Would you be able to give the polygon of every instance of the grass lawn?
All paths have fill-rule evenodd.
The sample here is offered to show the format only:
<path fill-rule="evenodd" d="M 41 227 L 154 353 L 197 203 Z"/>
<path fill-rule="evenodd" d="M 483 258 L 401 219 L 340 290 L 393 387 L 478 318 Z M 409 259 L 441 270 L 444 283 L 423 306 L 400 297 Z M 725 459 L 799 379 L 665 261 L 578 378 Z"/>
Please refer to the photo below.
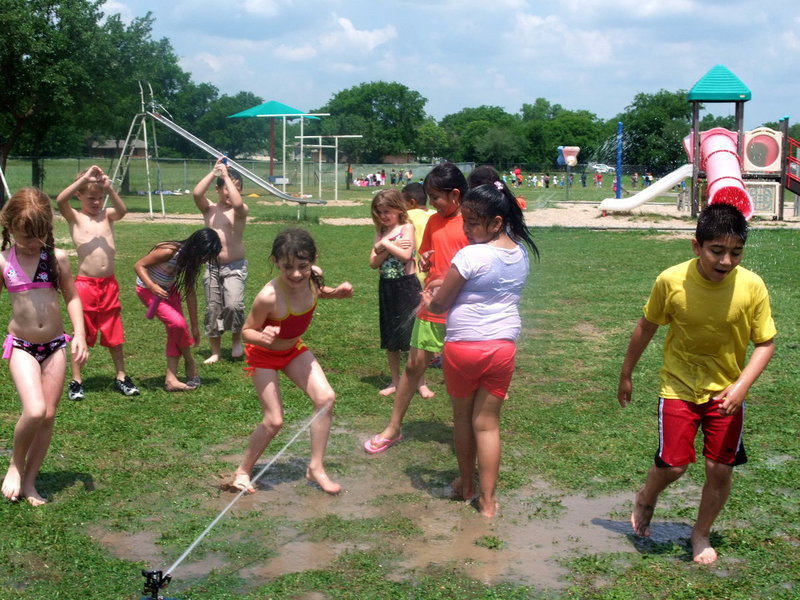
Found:
<path fill-rule="evenodd" d="M 366 260 L 374 231 L 368 226 L 317 225 L 318 215 L 366 217 L 371 190 L 365 191 L 360 206 L 311 208 L 305 225 L 317 240 L 328 282 L 352 281 L 356 296 L 347 301 L 323 301 L 305 339 L 321 362 L 338 396 L 327 470 L 345 484 L 346 493 L 334 499 L 307 485 L 301 476 L 308 453 L 307 435 L 302 435 L 267 475 L 257 494 L 241 501 L 196 549 L 164 594 L 182 599 L 277 598 L 439 598 L 695 599 L 797 598 L 800 593 L 800 431 L 797 399 L 800 289 L 797 276 L 800 253 L 797 231 L 754 231 L 743 264 L 759 273 L 769 286 L 778 332 L 776 357 L 752 391 L 745 425 L 749 464 L 736 469 L 732 497 L 719 519 L 713 539 L 722 559 L 712 568 L 692 564 L 685 539 L 639 543 L 619 532 L 621 549 L 574 550 L 557 558 L 562 574 L 557 586 L 511 575 L 484 579 L 471 576 L 465 563 L 443 563 L 434 557 L 411 568 L 416 555 L 467 522 L 465 535 L 477 554 L 514 562 L 507 549 L 515 523 L 501 514 L 496 525 L 482 523 L 468 508 L 440 497 L 457 470 L 450 446 L 451 414 L 439 371 L 429 371 L 436 399 L 412 401 L 404 432 L 408 440 L 380 457 L 367 457 L 358 444 L 385 424 L 391 404 L 376 393 L 387 378 L 386 358 L 377 348 L 377 276 Z M 130 400 L 113 392 L 109 352 L 95 347 L 83 375 L 88 397 L 82 402 L 62 401 L 52 447 L 40 474 L 39 490 L 50 497 L 50 504 L 40 509 L 0 502 L 0 599 L 132 599 L 141 596 L 141 568 L 167 568 L 234 496 L 218 487 L 223 477 L 231 473 L 260 412 L 240 360 L 201 368 L 204 386 L 186 395 L 164 393 L 164 332 L 160 321 L 147 321 L 134 291 L 133 263 L 160 240 L 184 238 L 199 225 L 121 222 L 116 227 L 128 370 L 143 392 Z M 504 451 L 498 495 L 502 506 L 514 503 L 519 526 L 533 520 L 554 524 L 571 496 L 631 495 L 641 483 L 656 446 L 655 396 L 663 330 L 646 351 L 635 374 L 634 403 L 623 412 L 615 400 L 618 370 L 629 336 L 657 272 L 690 256 L 689 240 L 652 231 L 606 232 L 554 228 L 534 230 L 543 257 L 534 267 L 522 303 L 524 333 L 519 346 L 517 373 L 501 420 Z M 272 273 L 266 260 L 276 231 L 294 222 L 295 207 L 252 203 L 255 221 L 245 229 L 250 267 L 248 303 Z M 703 473 L 697 464 L 658 509 L 653 523 L 692 523 Z M 0 466 L 4 471 L 20 406 L 4 360 L 0 364 Z M 283 385 L 287 424 L 260 464 L 277 451 L 310 416 L 310 402 L 291 385 Z M 630 505 L 596 517 L 624 530 Z M 172 212 L 194 212 L 189 196 L 169 200 Z M 264 565 L 285 556 L 292 564 L 272 573 Z M 58 222 L 59 246 L 72 248 L 65 225 Z M 200 362 L 210 353 L 205 339 L 195 354 Z M 0 320 L 8 318 L 8 301 L 0 303 Z M 519 571 L 550 568 L 517 563 Z"/>

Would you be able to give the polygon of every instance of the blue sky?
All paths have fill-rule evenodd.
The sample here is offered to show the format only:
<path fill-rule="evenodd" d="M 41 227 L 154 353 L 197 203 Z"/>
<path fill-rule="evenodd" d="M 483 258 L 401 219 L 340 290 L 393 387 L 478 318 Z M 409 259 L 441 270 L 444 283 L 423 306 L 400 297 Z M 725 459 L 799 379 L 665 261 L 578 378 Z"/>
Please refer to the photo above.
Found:
<path fill-rule="evenodd" d="M 539 96 L 573 110 L 586 109 L 606 120 L 623 111 L 637 93 L 690 89 L 713 65 L 724 64 L 750 88 L 753 99 L 744 106 L 746 129 L 787 116 L 800 120 L 800 7 L 795 0 L 393 0 L 108 0 L 102 10 L 121 14 L 125 21 L 150 11 L 155 18 L 154 38 L 169 38 L 182 66 L 198 82 L 209 82 L 229 96 L 243 90 L 305 110 L 321 108 L 336 92 L 369 81 L 398 81 L 427 98 L 426 112 L 438 119 L 467 107 L 498 105 L 513 113 Z M 712 114 L 733 115 L 733 104 L 707 105 Z"/>

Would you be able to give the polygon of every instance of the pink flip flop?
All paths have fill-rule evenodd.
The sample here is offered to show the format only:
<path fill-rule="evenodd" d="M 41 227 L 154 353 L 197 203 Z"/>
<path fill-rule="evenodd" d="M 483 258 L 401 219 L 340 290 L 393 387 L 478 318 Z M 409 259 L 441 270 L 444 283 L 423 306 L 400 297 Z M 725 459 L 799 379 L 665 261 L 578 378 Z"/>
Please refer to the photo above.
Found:
<path fill-rule="evenodd" d="M 363 447 L 366 452 L 372 454 L 376 454 L 384 451 L 401 441 L 403 438 L 402 434 L 399 434 L 395 439 L 382 438 L 377 435 L 373 436 L 363 443 Z"/>

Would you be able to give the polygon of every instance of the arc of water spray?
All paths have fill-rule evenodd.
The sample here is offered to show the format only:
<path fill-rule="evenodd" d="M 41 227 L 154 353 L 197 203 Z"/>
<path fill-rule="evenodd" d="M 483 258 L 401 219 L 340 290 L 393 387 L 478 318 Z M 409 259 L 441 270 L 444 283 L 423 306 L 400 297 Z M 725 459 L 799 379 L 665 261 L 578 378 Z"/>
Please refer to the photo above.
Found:
<path fill-rule="evenodd" d="M 244 489 L 239 492 L 234 498 L 190 545 L 183 553 L 166 571 L 166 575 L 172 575 L 175 570 L 189 555 L 194 549 L 234 505 L 248 490 Z M 285 452 L 299 436 L 309 429 L 314 422 L 322 415 L 326 413 L 331 409 L 332 402 L 327 404 L 309 419 L 257 474 L 251 481 L 251 484 L 255 484 L 272 466 Z"/>

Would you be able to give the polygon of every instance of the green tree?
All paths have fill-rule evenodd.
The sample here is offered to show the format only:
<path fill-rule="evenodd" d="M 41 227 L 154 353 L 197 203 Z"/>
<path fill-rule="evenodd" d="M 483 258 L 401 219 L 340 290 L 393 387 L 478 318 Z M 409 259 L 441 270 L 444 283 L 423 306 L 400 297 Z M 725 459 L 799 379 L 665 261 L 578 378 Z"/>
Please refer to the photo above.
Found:
<path fill-rule="evenodd" d="M 458 161 L 480 161 L 478 147 L 483 139 L 491 129 L 502 128 L 512 131 L 516 130 L 518 123 L 517 117 L 508 113 L 501 107 L 484 105 L 476 108 L 465 108 L 458 112 L 446 116 L 441 120 L 440 125 L 446 132 L 451 141 L 453 154 L 452 159 Z"/>
<path fill-rule="evenodd" d="M 626 163 L 643 165 L 643 167 L 657 174 L 663 174 L 686 162 L 686 157 L 681 141 L 691 130 L 691 106 L 687 99 L 687 93 L 684 89 L 676 92 L 661 90 L 655 94 L 637 94 L 632 103 L 616 120 L 622 121 L 626 139 Z"/>
<path fill-rule="evenodd" d="M 423 123 L 418 127 L 412 149 L 418 157 L 430 160 L 437 158 L 446 157 L 449 155 L 451 147 L 446 131 L 439 125 L 438 125 L 433 117 L 427 117 Z"/>
<path fill-rule="evenodd" d="M 197 119 L 196 128 L 193 133 L 214 147 L 226 153 L 233 158 L 246 154 L 267 154 L 269 150 L 269 118 L 242 118 L 228 119 L 230 115 L 263 103 L 263 99 L 249 92 L 240 92 L 234 96 L 224 95 L 210 103 L 204 114 Z"/>
<path fill-rule="evenodd" d="M 417 92 L 399 83 L 378 81 L 359 85 L 336 93 L 326 105 L 312 112 L 330 113 L 329 117 L 324 117 L 317 123 L 309 122 L 308 133 L 328 135 L 359 134 L 364 137 L 357 143 L 346 144 L 354 160 L 365 162 L 380 162 L 385 155 L 409 152 L 414 146 L 416 132 L 425 120 L 424 108 L 427 100 Z"/>

